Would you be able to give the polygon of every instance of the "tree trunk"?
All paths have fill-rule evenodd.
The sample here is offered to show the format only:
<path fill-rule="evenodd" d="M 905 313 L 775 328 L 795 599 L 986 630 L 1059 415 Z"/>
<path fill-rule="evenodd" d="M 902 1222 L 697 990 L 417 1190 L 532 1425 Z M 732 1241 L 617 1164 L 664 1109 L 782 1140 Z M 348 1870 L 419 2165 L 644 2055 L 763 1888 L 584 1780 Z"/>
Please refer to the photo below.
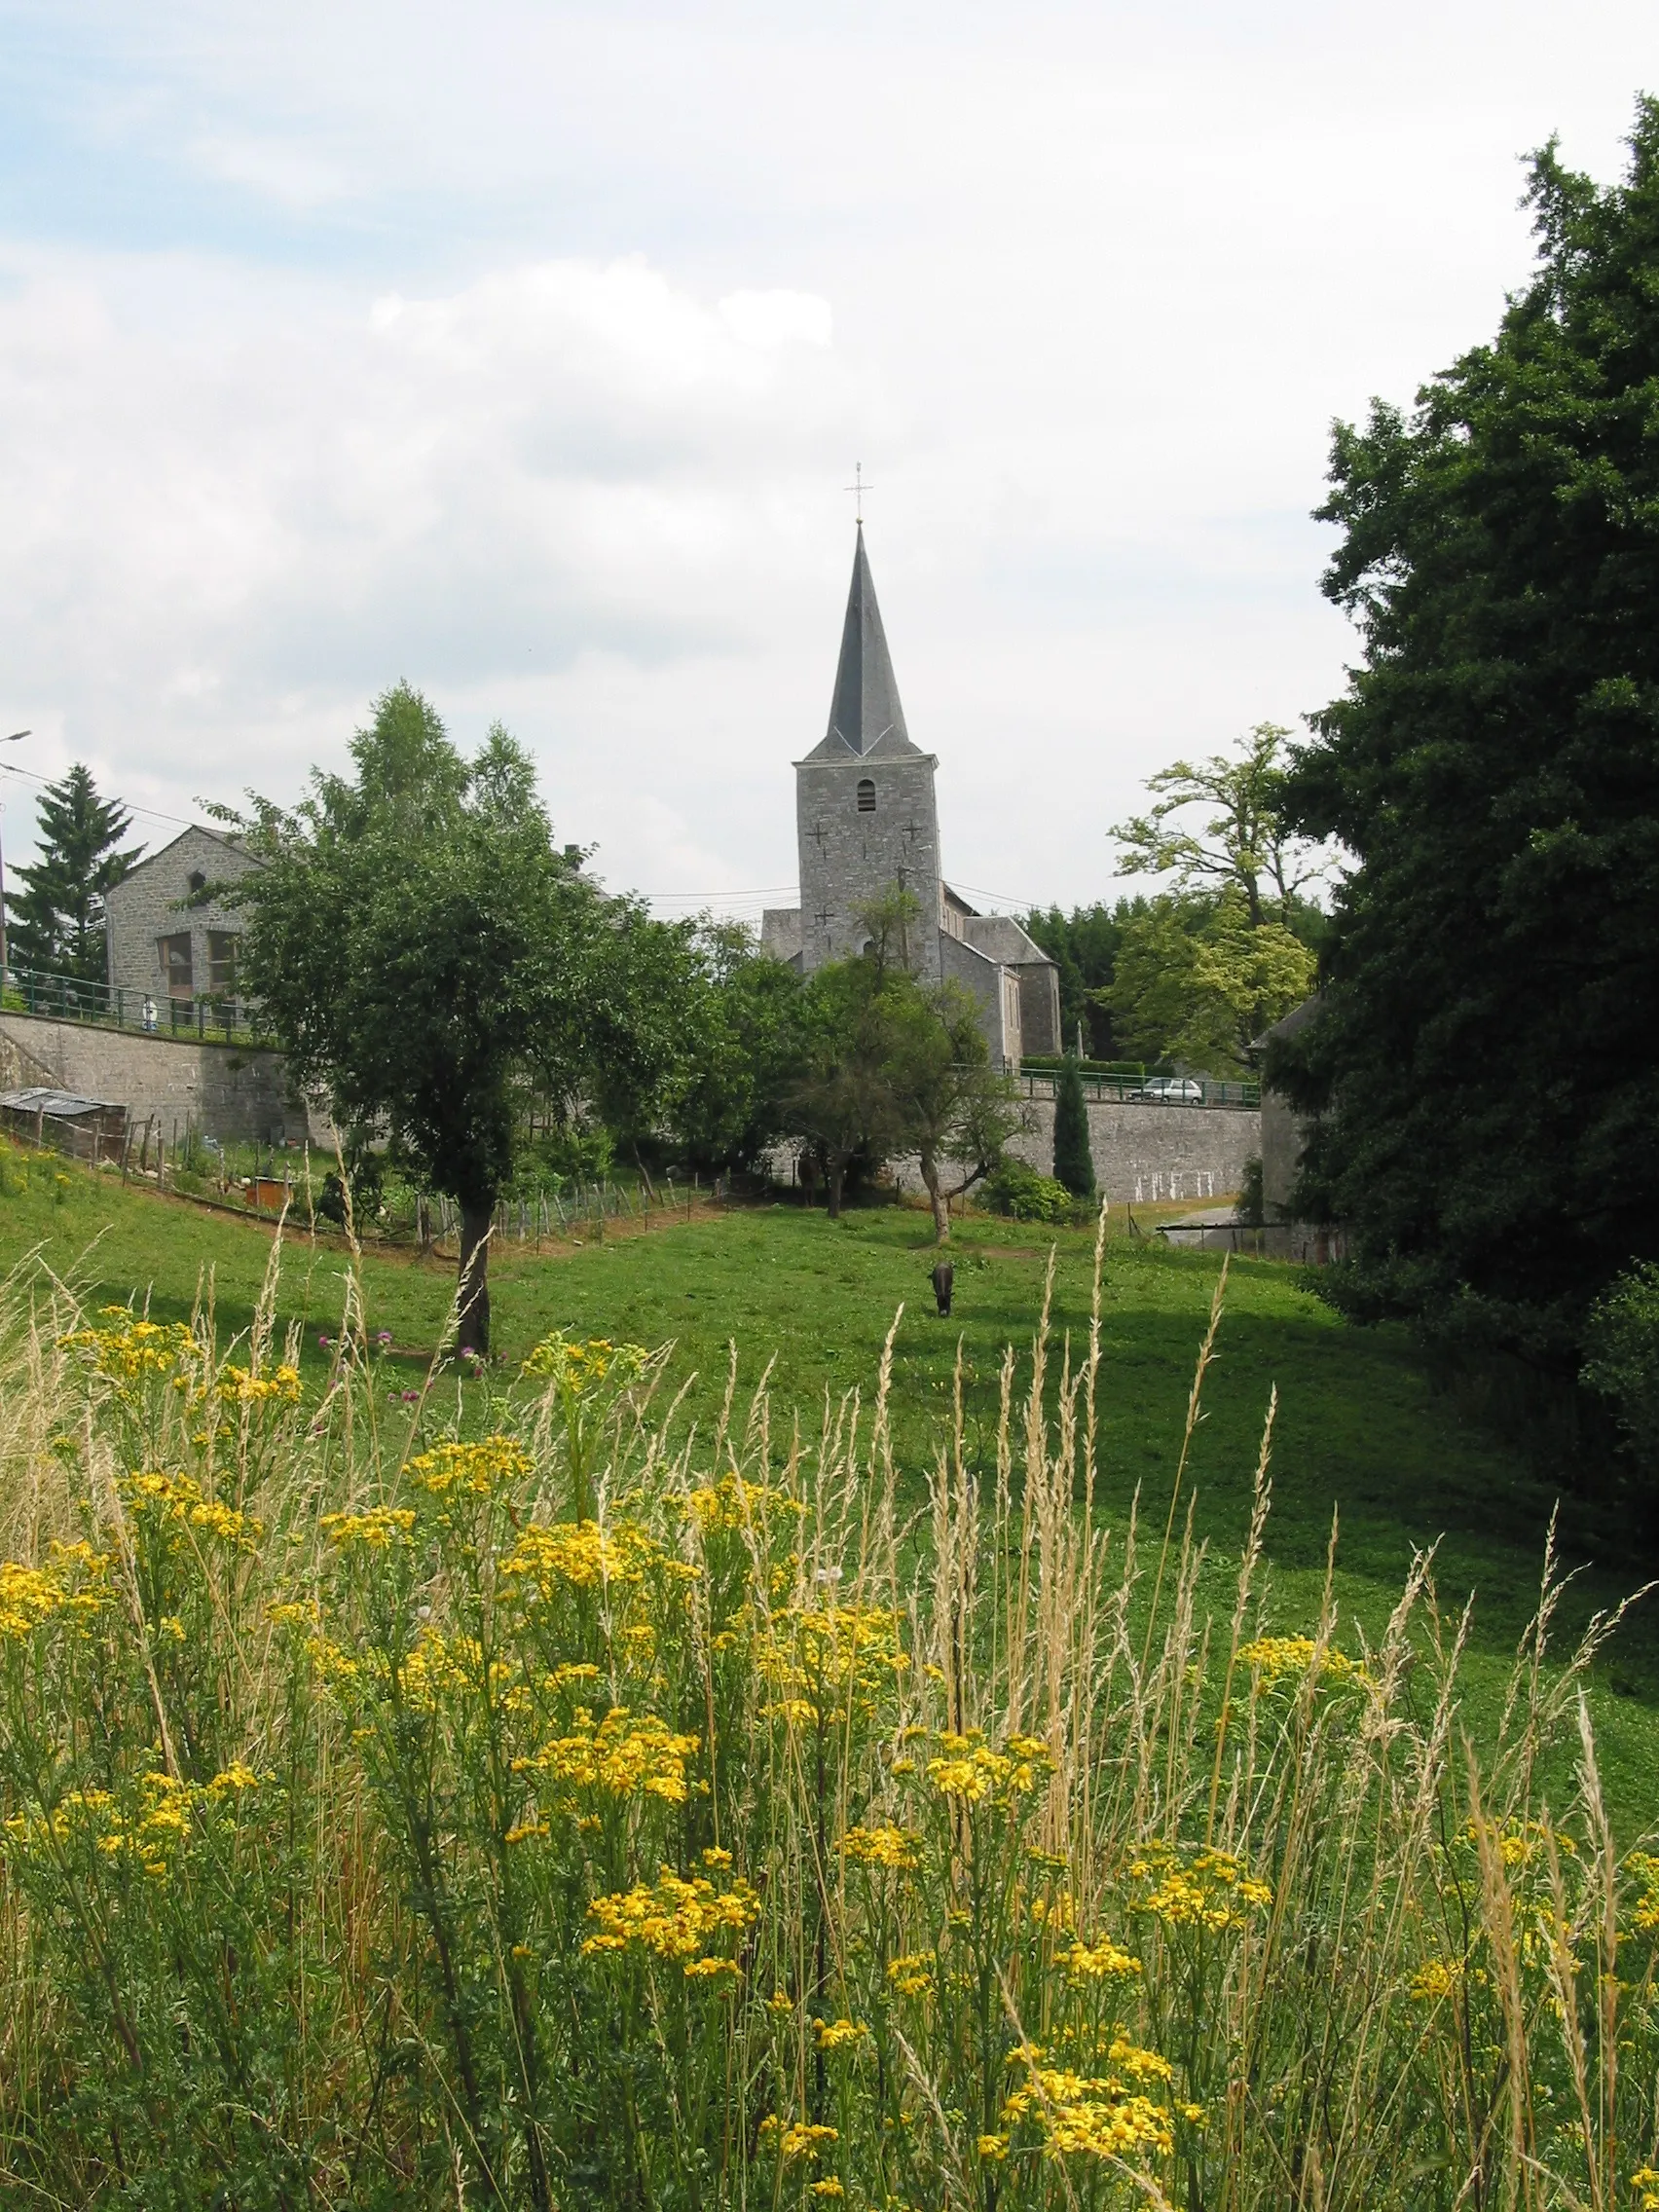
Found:
<path fill-rule="evenodd" d="M 827 1179 L 827 1211 L 829 1220 L 840 1219 L 842 1194 L 845 1172 L 845 1162 L 838 1159 L 832 1159 L 829 1165 Z"/>
<path fill-rule="evenodd" d="M 488 1279 L 489 1237 L 494 1214 L 494 1201 L 472 1202 L 462 1200 L 461 1211 L 459 1288 L 459 1344 L 481 1354 L 489 1350 L 490 1302 Z"/>
<path fill-rule="evenodd" d="M 950 1235 L 948 1199 L 943 1191 L 937 1157 L 927 1148 L 920 1153 L 921 1173 L 932 1204 L 936 1244 L 948 1243 Z"/>

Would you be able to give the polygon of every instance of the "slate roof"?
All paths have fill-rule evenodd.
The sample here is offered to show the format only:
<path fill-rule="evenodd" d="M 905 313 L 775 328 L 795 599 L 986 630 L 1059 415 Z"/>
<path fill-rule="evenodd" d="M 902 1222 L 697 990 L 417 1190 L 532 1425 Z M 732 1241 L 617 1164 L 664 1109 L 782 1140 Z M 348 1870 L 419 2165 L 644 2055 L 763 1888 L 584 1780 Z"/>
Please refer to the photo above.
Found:
<path fill-rule="evenodd" d="M 858 532 L 853 571 L 827 735 L 807 757 L 811 759 L 839 759 L 914 755 L 919 751 L 908 738 L 866 550 L 861 522 Z"/>

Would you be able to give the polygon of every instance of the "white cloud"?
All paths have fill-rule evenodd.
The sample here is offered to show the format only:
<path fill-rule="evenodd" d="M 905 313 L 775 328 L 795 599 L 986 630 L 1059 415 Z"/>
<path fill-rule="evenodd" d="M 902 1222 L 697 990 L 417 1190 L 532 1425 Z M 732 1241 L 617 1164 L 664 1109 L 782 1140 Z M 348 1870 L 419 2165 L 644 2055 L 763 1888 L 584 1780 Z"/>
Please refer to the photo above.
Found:
<path fill-rule="evenodd" d="M 375 688 L 406 672 L 453 710 L 463 734 L 515 693 L 541 736 L 561 689 L 579 697 L 593 666 L 659 668 L 765 644 L 769 572 L 794 538 L 779 489 L 824 471 L 872 403 L 830 351 L 828 306 L 796 292 L 706 304 L 634 258 L 603 267 L 565 261 L 498 272 L 446 298 L 303 299 L 301 318 L 176 332 L 165 313 L 123 311 L 139 294 L 96 263 L 21 270 L 0 307 L 0 576 L 11 693 L 31 703 L 55 763 L 83 752 L 133 796 L 176 807 L 183 793 L 230 796 L 246 784 L 291 793 L 312 758 L 337 750 Z M 639 729 L 627 782 L 637 793 L 682 737 L 662 727 Z M 657 807 L 648 840 L 675 873 L 695 843 Z M 213 286 L 214 271 L 171 268 L 158 283 Z"/>
<path fill-rule="evenodd" d="M 674 892 L 780 883 L 794 870 L 790 766 L 822 730 L 845 585 L 853 460 L 867 465 L 871 552 L 912 732 L 940 753 L 948 866 L 972 883 L 1067 901 L 1108 889 L 1106 830 L 1160 762 L 1329 697 L 1352 641 L 1316 592 L 1326 429 L 1380 390 L 1399 398 L 1491 326 L 1529 261 L 1515 156 L 1561 126 L 1567 158 L 1608 175 L 1652 52 L 1648 12 L 1632 0 L 1580 0 L 1567 40 L 1546 0 L 1404 0 L 1385 15 L 1282 0 L 1257 7 L 854 0 L 825 16 L 706 1 L 435 0 L 157 0 L 142 10 L 0 0 L 29 67 L 31 135 L 0 136 L 0 185 L 29 187 L 0 262 L 0 728 L 33 722 L 50 767 L 84 754 L 115 787 L 166 809 L 250 783 L 288 795 L 313 758 L 334 759 L 375 688 L 403 673 L 426 685 L 465 738 L 499 712 L 538 749 L 562 830 L 600 843 L 611 878 Z"/>

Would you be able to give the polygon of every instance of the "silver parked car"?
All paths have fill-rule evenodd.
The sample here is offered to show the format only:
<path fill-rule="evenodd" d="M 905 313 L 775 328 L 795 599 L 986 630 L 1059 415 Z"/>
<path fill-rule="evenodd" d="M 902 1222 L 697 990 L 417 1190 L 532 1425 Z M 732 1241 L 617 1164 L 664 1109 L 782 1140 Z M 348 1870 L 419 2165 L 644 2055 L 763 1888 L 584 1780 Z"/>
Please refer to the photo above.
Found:
<path fill-rule="evenodd" d="M 1166 1103 L 1202 1104 L 1204 1088 L 1199 1080 L 1192 1078 L 1167 1077 L 1150 1079 L 1127 1095 L 1134 1099 Z"/>

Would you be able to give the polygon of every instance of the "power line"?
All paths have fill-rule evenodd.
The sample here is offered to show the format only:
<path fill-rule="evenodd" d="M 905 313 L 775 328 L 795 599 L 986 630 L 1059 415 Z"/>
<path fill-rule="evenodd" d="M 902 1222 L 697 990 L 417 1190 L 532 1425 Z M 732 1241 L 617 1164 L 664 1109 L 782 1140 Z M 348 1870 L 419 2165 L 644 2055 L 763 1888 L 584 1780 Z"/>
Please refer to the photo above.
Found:
<path fill-rule="evenodd" d="M 718 902 L 728 905 L 787 895 L 798 895 L 798 885 L 791 884 L 739 889 L 661 892 L 640 891 L 633 895 L 656 903 L 692 903 Z M 971 884 L 958 877 L 952 879 L 960 889 L 1027 911 L 1042 910 L 1044 900 L 1014 895 Z M 115 801 L 130 814 L 183 828 L 204 827 L 198 821 L 150 808 L 119 797 Z M 1 760 L 0 771 L 47 788 L 53 779 Z"/>
<path fill-rule="evenodd" d="M 112 794 L 115 803 L 129 813 L 185 828 L 196 828 L 203 826 L 192 819 L 178 817 L 127 800 L 116 794 Z M 54 779 L 26 770 L 8 761 L 0 761 L 0 770 L 43 787 L 50 787 Z"/>

